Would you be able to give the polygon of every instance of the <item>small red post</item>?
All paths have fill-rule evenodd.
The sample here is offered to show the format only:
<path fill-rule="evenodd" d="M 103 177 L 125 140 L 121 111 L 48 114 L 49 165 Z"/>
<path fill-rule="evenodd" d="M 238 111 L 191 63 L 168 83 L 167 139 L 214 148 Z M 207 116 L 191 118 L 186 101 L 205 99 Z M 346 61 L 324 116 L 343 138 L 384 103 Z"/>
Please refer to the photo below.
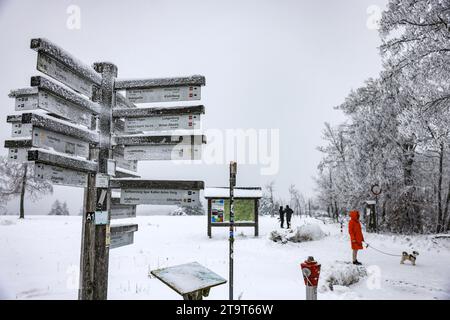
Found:
<path fill-rule="evenodd" d="M 312 256 L 309 256 L 307 260 L 301 263 L 301 267 L 304 280 L 306 288 L 306 300 L 317 300 L 317 287 L 319 279 L 320 273 L 321 265 L 316 262 Z"/>

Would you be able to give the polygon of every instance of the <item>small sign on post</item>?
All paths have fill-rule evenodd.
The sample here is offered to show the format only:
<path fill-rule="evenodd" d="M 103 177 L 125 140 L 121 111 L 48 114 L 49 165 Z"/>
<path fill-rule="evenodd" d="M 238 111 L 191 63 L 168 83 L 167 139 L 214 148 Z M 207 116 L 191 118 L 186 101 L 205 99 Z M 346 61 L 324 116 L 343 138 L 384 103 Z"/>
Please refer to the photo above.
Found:
<path fill-rule="evenodd" d="M 197 160 L 201 159 L 202 146 L 206 141 L 206 137 L 203 135 L 166 135 L 162 136 L 148 135 L 124 135 L 115 137 L 115 144 L 124 146 L 124 160 Z"/>
<path fill-rule="evenodd" d="M 121 224 L 119 225 L 110 225 L 110 248 L 112 249 L 132 244 L 134 240 L 134 232 L 138 231 L 138 224 Z"/>
<path fill-rule="evenodd" d="M 126 97 L 133 103 L 171 102 L 176 101 L 185 101 L 200 100 L 201 96 L 201 86 L 205 86 L 205 77 L 196 75 L 195 76 L 174 78 L 145 79 L 129 80 L 118 80 L 115 86 L 117 90 L 126 90 Z"/>

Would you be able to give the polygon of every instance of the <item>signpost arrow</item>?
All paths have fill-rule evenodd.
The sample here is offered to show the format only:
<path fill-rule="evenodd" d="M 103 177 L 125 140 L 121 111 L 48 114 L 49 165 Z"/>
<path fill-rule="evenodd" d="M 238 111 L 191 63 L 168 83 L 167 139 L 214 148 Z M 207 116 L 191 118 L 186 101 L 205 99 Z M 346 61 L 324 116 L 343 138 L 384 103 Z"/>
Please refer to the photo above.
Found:
<path fill-rule="evenodd" d="M 203 104 L 198 106 L 187 106 L 163 108 L 147 108 L 125 109 L 119 109 L 113 110 L 113 117 L 120 118 L 125 118 L 124 128 L 124 132 L 131 133 L 146 131 L 159 131 L 185 129 L 200 129 L 200 120 L 201 114 L 204 114 L 204 108 Z"/>
<path fill-rule="evenodd" d="M 97 172 L 98 166 L 96 162 L 88 160 L 82 160 L 82 159 L 56 153 L 48 150 L 40 149 L 35 149 L 33 148 L 28 151 L 28 161 L 34 161 L 35 163 L 39 163 L 51 165 L 67 169 L 84 172 Z"/>
<path fill-rule="evenodd" d="M 125 205 L 120 203 L 120 198 L 112 198 L 111 201 L 111 219 L 115 219 L 130 218 L 136 217 L 136 205 Z"/>
<path fill-rule="evenodd" d="M 168 78 L 142 79 L 120 80 L 116 81 L 115 90 L 126 90 L 126 95 L 129 100 L 134 103 L 165 102 L 200 100 L 201 96 L 201 86 L 205 86 L 205 76 L 196 75 L 195 76 Z"/>
<path fill-rule="evenodd" d="M 138 224 L 120 224 L 118 225 L 111 225 L 110 230 L 110 247 L 111 249 L 120 247 L 128 245 L 133 243 L 134 237 L 134 232 L 138 231 Z"/>
<path fill-rule="evenodd" d="M 67 136 L 74 137 L 86 142 L 96 144 L 99 142 L 99 135 L 97 132 L 74 125 L 68 122 L 44 115 L 33 113 L 23 113 L 21 120 L 22 124 L 31 124 L 33 128 L 39 128 L 44 130 L 62 134 Z"/>
<path fill-rule="evenodd" d="M 99 89 L 101 82 L 101 76 L 90 67 L 84 64 L 63 49 L 44 38 L 31 39 L 30 48 L 38 52 L 37 69 L 42 72 L 58 81 L 59 81 L 76 91 L 87 96 L 87 97 L 92 98 L 95 90 Z"/>
<path fill-rule="evenodd" d="M 199 204 L 199 191 L 204 189 L 204 181 L 191 181 L 157 180 L 133 179 L 112 179 L 110 183 L 111 188 L 121 189 L 121 197 L 120 203 L 125 204 L 133 204 L 174 205 L 178 205 L 195 206 Z"/>
<path fill-rule="evenodd" d="M 115 144 L 124 146 L 124 160 L 197 160 L 201 159 L 202 144 L 206 143 L 206 136 L 202 135 L 165 135 L 159 136 L 142 134 L 140 135 L 131 135 L 115 136 Z"/>

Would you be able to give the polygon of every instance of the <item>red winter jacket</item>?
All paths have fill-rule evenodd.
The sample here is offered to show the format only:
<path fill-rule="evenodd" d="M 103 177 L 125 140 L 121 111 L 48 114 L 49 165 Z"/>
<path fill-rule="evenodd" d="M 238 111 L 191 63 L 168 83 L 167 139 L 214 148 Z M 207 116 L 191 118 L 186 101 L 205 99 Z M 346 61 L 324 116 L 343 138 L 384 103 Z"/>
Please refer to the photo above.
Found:
<path fill-rule="evenodd" d="M 363 249 L 362 243 L 364 240 L 363 233 L 362 235 L 361 225 L 359 220 L 359 216 L 360 216 L 358 211 L 350 211 L 349 216 L 350 214 L 350 220 L 348 226 L 349 233 L 351 241 L 351 246 L 353 250 L 358 250 Z"/>

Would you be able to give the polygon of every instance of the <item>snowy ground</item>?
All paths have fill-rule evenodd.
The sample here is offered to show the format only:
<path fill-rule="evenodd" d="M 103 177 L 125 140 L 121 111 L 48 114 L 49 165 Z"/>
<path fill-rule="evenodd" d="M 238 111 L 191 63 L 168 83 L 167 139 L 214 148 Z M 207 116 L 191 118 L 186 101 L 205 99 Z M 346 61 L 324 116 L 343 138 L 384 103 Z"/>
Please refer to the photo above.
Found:
<path fill-rule="evenodd" d="M 213 239 L 206 237 L 206 217 L 172 216 L 147 216 L 128 220 L 139 224 L 139 230 L 135 235 L 135 244 L 110 251 L 109 299 L 181 299 L 178 295 L 159 281 L 148 276 L 150 270 L 157 268 L 195 261 L 228 278 L 228 245 L 226 228 L 213 228 Z M 1 216 L 0 221 L 0 299 L 77 299 L 81 223 L 80 217 L 31 216 L 22 221 L 13 216 Z M 264 217 L 260 219 L 260 238 L 253 238 L 253 228 L 238 228 L 235 249 L 235 296 L 244 299 L 305 299 L 305 289 L 298 264 L 311 254 L 321 263 L 324 277 L 350 259 L 349 241 L 345 231 L 341 234 L 338 226 L 309 218 L 302 219 L 294 217 L 293 226 L 309 223 L 317 223 L 328 236 L 318 241 L 282 244 L 268 240 L 269 233 L 277 228 L 276 218 Z M 420 252 L 416 266 L 399 264 L 399 258 L 383 255 L 369 248 L 361 252 L 359 258 L 365 265 L 370 276 L 349 287 L 337 286 L 333 290 L 319 289 L 319 299 L 450 299 L 450 240 L 437 240 L 434 244 L 427 235 L 414 237 L 366 234 L 366 240 L 376 248 L 390 253 L 399 254 L 405 250 L 411 252 L 414 248 Z M 228 294 L 227 284 L 212 289 L 208 299 L 226 299 Z"/>

